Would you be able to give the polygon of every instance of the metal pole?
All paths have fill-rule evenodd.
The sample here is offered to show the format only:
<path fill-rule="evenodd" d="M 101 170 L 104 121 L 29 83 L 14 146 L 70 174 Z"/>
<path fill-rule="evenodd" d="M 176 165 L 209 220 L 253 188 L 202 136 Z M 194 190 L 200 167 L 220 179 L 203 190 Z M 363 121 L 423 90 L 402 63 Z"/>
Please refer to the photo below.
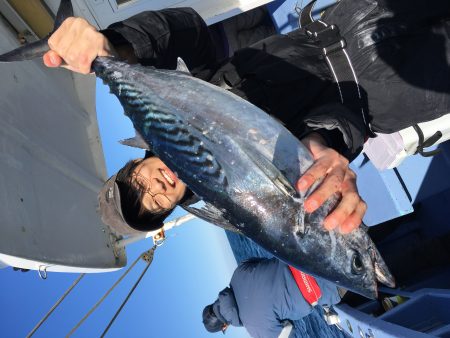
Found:
<path fill-rule="evenodd" d="M 159 230 L 155 230 L 157 231 L 153 231 L 145 233 L 140 234 L 136 236 L 132 236 L 124 239 L 118 240 L 115 244 L 120 247 L 124 247 L 128 245 L 139 241 L 145 239 L 149 237 L 153 237 L 155 234 L 159 233 Z M 197 217 L 191 214 L 187 214 L 185 215 L 180 217 L 172 221 L 165 223 L 163 227 L 164 230 L 168 230 L 176 226 L 178 226 L 191 220 Z"/>

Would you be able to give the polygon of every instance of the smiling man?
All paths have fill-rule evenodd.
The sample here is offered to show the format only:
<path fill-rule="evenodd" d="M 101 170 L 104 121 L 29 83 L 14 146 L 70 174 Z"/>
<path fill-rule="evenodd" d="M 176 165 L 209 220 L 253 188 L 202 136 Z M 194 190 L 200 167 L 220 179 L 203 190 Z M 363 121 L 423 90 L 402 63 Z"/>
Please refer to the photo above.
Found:
<path fill-rule="evenodd" d="M 130 181 L 134 189 L 145 195 L 141 199 L 142 210 L 147 210 L 153 213 L 160 213 L 174 208 L 184 195 L 186 187 L 168 167 L 157 157 L 150 157 L 140 161 L 132 161 L 135 166 L 131 174 Z"/>
<path fill-rule="evenodd" d="M 157 157 L 147 151 L 145 158 L 130 161 L 115 175 L 108 179 L 99 195 L 100 208 L 102 215 L 102 220 L 120 234 L 130 234 L 136 231 L 149 231 L 156 230 L 162 227 L 164 221 L 171 213 L 176 205 L 189 205 L 195 200 L 194 196 L 170 169 Z"/>

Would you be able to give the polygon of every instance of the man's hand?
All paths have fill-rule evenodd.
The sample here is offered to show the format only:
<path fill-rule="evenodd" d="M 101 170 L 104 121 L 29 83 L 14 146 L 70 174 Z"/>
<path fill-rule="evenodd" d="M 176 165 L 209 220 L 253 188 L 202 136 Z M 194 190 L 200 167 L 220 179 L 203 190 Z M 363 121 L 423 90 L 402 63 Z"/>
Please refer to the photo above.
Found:
<path fill-rule="evenodd" d="M 367 205 L 361 198 L 358 193 L 356 185 L 356 174 L 348 167 L 349 161 L 333 149 L 327 147 L 322 137 L 316 133 L 312 133 L 301 141 L 311 152 L 315 161 L 313 165 L 304 174 L 297 183 L 297 189 L 303 192 L 307 191 L 316 181 L 323 179 L 322 183 L 318 187 L 306 200 L 304 205 L 307 212 L 311 213 L 321 206 L 329 197 L 336 193 L 341 194 L 341 200 L 335 209 L 325 218 L 324 223 L 325 228 L 329 230 L 339 227 L 339 231 L 344 234 L 350 232 L 361 224 L 364 215 L 367 209 Z"/>
<path fill-rule="evenodd" d="M 98 32 L 96 28 L 88 23 L 84 18 L 68 17 L 61 25 L 49 38 L 48 43 L 51 50 L 43 56 L 45 65 L 49 67 L 57 67 L 62 66 L 72 71 L 87 74 L 91 72 L 91 65 L 94 59 L 98 56 L 110 56 L 116 54 L 114 49 L 104 35 Z M 62 65 L 64 61 L 67 65 Z"/>

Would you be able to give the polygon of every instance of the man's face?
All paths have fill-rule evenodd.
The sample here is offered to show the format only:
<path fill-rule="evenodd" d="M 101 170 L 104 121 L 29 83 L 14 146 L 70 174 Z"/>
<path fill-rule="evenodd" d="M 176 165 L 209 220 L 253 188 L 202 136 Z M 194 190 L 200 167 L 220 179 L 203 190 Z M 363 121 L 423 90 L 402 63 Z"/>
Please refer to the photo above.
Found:
<path fill-rule="evenodd" d="M 137 188 L 142 189 L 145 193 L 142 200 L 142 204 L 145 209 L 153 213 L 170 210 L 174 208 L 179 201 L 183 198 L 186 188 L 185 184 L 179 180 L 177 176 L 157 157 L 149 157 L 151 158 L 144 159 L 134 170 L 132 174 L 132 182 Z"/>

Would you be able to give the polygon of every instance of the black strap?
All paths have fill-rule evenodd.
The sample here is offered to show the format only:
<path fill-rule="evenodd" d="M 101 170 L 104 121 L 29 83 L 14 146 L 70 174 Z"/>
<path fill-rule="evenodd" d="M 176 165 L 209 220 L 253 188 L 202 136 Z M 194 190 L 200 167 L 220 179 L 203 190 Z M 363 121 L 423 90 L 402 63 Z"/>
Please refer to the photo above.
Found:
<path fill-rule="evenodd" d="M 425 141 L 424 135 L 421 128 L 420 128 L 418 124 L 413 125 L 413 127 L 418 135 L 419 139 L 417 149 L 415 153 L 416 154 L 418 153 L 425 157 L 430 157 L 440 153 L 440 149 L 436 149 L 431 151 L 425 151 L 424 149 L 433 145 L 442 137 L 442 132 L 440 131 L 435 132 L 431 137 L 426 140 Z"/>
<path fill-rule="evenodd" d="M 336 25 L 330 25 L 319 19 L 314 21 L 312 14 L 316 0 L 313 0 L 301 11 L 299 19 L 300 26 L 303 27 L 310 38 L 319 43 L 323 50 L 323 54 L 329 67 L 337 86 L 340 98 L 342 103 L 353 111 L 360 111 L 364 122 L 371 136 L 375 136 L 369 123 L 366 118 L 366 112 L 364 108 L 364 102 L 356 73 L 346 49 L 346 41 L 341 35 L 339 29 Z"/>

